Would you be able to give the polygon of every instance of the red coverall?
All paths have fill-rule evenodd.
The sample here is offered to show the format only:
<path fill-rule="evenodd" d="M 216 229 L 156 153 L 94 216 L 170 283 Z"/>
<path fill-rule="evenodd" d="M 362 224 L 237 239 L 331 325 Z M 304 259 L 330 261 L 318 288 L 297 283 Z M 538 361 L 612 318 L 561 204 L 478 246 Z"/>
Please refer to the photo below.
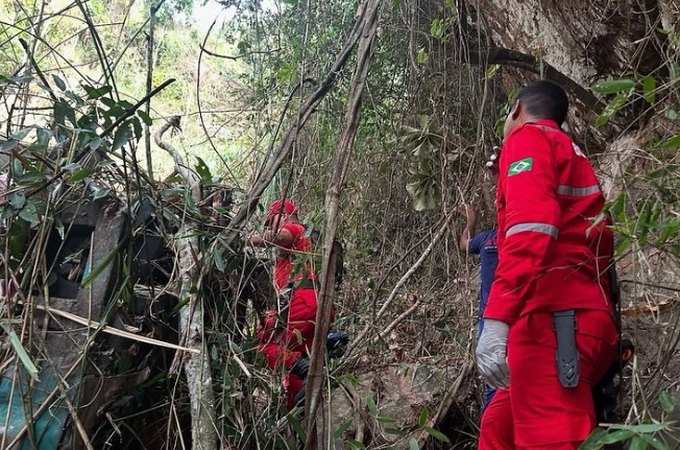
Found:
<path fill-rule="evenodd" d="M 581 151 L 553 120 L 541 120 L 517 127 L 506 139 L 500 156 L 497 194 L 499 263 L 483 318 L 504 321 L 510 325 L 507 348 L 510 388 L 499 390 L 483 415 L 478 449 L 499 450 L 521 448 L 550 449 L 576 449 L 596 425 L 591 389 L 616 356 L 617 332 L 613 318 L 606 270 L 612 254 L 613 240 L 608 220 L 602 214 L 604 198 L 591 165 Z M 576 310 L 576 343 L 580 358 L 580 382 L 576 388 L 563 388 L 559 381 L 555 356 L 556 339 L 552 321 L 552 311 Z"/>
<path fill-rule="evenodd" d="M 288 370 L 302 357 L 306 356 L 313 339 L 315 328 L 315 320 L 317 309 L 317 300 L 315 288 L 304 287 L 294 287 L 288 305 L 288 311 L 286 323 L 284 328 L 277 327 L 278 317 L 278 311 L 270 311 L 266 313 L 264 322 L 258 331 L 259 349 L 265 356 L 268 364 L 272 369 L 277 369 L 282 365 Z M 279 249 L 274 268 L 274 283 L 278 294 L 284 289 L 289 288 L 293 267 L 293 253 L 298 252 L 310 252 L 312 248 L 311 240 L 305 236 L 305 227 L 298 223 L 286 223 L 279 228 L 290 232 L 293 237 L 293 244 L 291 249 Z M 303 379 L 294 374 L 287 372 L 284 379 L 284 384 L 287 394 L 287 405 L 289 409 L 295 405 L 293 400 L 303 386 Z M 295 276 L 295 282 L 303 281 L 303 276 L 313 280 L 313 273 L 310 265 L 305 265 L 305 269 Z"/>

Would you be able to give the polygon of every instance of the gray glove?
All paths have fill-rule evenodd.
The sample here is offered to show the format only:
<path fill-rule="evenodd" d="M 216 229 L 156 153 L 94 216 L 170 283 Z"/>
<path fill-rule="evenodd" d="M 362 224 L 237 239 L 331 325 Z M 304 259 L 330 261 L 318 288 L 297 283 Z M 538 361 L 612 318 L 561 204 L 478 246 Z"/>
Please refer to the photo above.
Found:
<path fill-rule="evenodd" d="M 484 325 L 483 330 L 476 348 L 477 366 L 480 373 L 488 384 L 496 388 L 501 388 L 509 386 L 509 371 L 506 360 L 509 325 L 502 321 L 490 319 L 484 319 Z"/>

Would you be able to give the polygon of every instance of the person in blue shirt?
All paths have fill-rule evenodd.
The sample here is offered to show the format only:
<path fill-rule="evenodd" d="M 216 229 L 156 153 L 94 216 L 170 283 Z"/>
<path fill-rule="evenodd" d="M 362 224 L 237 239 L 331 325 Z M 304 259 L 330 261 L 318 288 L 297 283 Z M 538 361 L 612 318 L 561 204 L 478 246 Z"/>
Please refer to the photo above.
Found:
<path fill-rule="evenodd" d="M 461 235 L 459 242 L 460 249 L 471 254 L 479 254 L 481 263 L 480 284 L 479 311 L 479 325 L 478 338 L 483 329 L 483 322 L 482 317 L 494 278 L 498 261 L 497 242 L 496 244 L 497 234 L 496 230 L 487 230 L 476 233 L 477 217 L 475 209 L 470 205 L 465 205 L 466 226 Z M 484 409 L 490 402 L 495 392 L 494 388 L 487 384 L 485 388 L 485 394 L 482 409 Z"/>

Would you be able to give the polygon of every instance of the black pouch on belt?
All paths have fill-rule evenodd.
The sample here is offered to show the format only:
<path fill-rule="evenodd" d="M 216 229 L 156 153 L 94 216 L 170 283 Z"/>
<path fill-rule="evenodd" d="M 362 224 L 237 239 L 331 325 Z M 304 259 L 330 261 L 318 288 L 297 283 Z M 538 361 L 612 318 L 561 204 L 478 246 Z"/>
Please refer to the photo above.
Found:
<path fill-rule="evenodd" d="M 579 381 L 579 354 L 577 349 L 575 340 L 576 320 L 574 310 L 553 312 L 553 324 L 556 335 L 557 348 L 556 353 L 556 358 L 558 375 L 561 385 L 566 388 L 572 388 L 577 386 Z"/>

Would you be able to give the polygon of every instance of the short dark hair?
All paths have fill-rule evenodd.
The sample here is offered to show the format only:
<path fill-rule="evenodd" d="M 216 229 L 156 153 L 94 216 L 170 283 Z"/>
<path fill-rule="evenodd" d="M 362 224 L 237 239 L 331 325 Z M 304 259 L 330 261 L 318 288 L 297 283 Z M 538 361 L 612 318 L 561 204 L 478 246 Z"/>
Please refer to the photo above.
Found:
<path fill-rule="evenodd" d="M 531 83 L 519 90 L 518 98 L 522 103 L 528 114 L 539 118 L 550 119 L 562 126 L 567 114 L 569 103 L 566 93 L 561 86 L 553 82 L 545 80 L 540 80 Z"/>

